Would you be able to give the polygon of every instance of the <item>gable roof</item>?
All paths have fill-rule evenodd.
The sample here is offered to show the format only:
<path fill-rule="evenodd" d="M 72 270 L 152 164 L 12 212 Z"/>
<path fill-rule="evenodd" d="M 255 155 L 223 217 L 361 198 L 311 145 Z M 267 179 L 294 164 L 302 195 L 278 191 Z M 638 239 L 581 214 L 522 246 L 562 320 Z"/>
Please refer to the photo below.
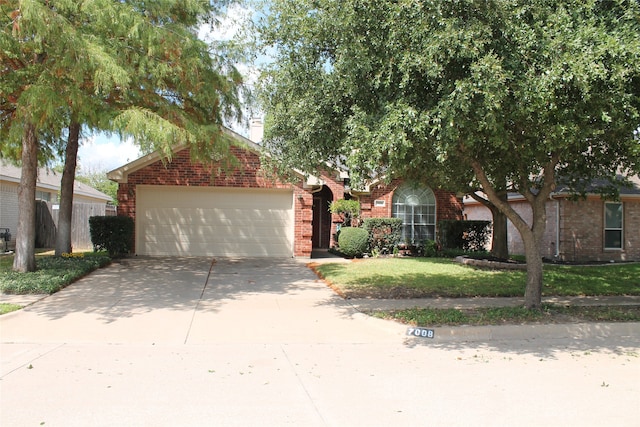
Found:
<path fill-rule="evenodd" d="M 620 187 L 619 192 L 620 197 L 631 198 L 640 198 L 640 175 L 629 177 L 629 179 L 631 186 Z M 600 179 L 595 179 L 589 183 L 586 189 L 586 195 L 595 195 L 599 194 L 597 190 L 606 186 L 610 183 L 606 180 Z M 573 196 L 566 185 L 559 184 L 551 194 L 551 197 L 565 198 Z M 522 201 L 526 200 L 522 194 L 510 192 L 508 195 L 508 201 Z M 470 196 L 465 195 L 462 202 L 466 205 L 470 205 L 481 204 Z M 477 192 L 481 195 L 486 198 L 483 192 Z"/>
<path fill-rule="evenodd" d="M 52 170 L 45 168 L 39 168 L 36 188 L 54 191 L 59 191 L 61 183 L 61 175 Z M 106 202 L 111 201 L 111 197 L 101 192 L 90 186 L 76 180 L 74 180 L 74 195 L 88 197 L 103 200 Z M 21 174 L 21 168 L 4 162 L 0 160 L 0 181 L 4 181 L 16 183 L 20 184 Z"/>
<path fill-rule="evenodd" d="M 640 196 L 640 176 L 636 175 L 628 178 L 631 183 L 631 186 L 623 186 L 619 188 L 619 192 L 620 196 Z M 594 179 L 586 186 L 585 190 L 587 194 L 598 194 L 598 190 L 610 186 L 610 181 L 603 179 Z M 565 196 L 571 194 L 567 185 L 559 184 L 552 194 L 558 196 Z M 622 176 L 618 176 L 619 179 L 622 179 Z"/>
<path fill-rule="evenodd" d="M 154 151 L 107 173 L 108 179 L 120 183 L 127 183 L 129 174 L 133 173 L 163 158 L 161 151 Z M 225 127 L 222 132 L 227 136 L 235 140 L 237 146 L 259 155 L 264 154 L 263 147 L 247 138 Z M 324 185 L 324 181 L 320 177 L 312 176 L 308 176 L 294 168 L 293 172 L 301 178 L 305 180 L 305 187 L 315 187 Z M 175 153 L 189 147 L 186 145 L 177 145 L 171 149 Z"/>

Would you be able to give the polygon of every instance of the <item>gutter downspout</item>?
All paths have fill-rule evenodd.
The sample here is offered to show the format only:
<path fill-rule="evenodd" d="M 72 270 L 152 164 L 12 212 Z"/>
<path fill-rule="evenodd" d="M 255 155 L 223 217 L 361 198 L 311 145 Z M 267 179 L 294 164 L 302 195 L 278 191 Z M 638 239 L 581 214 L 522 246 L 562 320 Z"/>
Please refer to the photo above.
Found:
<path fill-rule="evenodd" d="M 555 200 L 556 208 L 556 220 L 555 247 L 555 253 L 554 257 L 558 260 L 560 253 L 560 246 L 559 248 L 560 240 L 560 202 L 558 199 L 554 199 L 551 195 L 552 200 Z"/>

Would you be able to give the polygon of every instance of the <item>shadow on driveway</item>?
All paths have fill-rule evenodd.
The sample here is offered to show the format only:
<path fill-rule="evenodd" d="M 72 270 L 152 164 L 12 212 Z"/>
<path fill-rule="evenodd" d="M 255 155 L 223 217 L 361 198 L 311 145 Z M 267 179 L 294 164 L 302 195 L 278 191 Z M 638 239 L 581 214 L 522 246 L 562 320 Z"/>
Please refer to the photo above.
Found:
<path fill-rule="evenodd" d="M 120 261 L 96 271 L 59 292 L 20 311 L 0 318 L 4 342 L 46 341 L 83 342 L 201 342 L 274 340 L 280 342 L 307 340 L 329 341 L 337 336 L 358 341 L 362 336 L 362 331 L 353 331 L 353 316 L 357 311 L 334 293 L 304 265 L 292 259 L 246 259 L 172 258 L 137 257 Z"/>

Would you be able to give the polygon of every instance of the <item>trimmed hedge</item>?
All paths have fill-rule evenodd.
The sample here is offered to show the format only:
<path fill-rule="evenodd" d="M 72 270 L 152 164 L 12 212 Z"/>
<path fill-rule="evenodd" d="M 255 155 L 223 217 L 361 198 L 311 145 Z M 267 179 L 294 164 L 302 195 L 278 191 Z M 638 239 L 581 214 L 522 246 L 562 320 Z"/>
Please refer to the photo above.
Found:
<path fill-rule="evenodd" d="M 369 233 L 364 228 L 348 227 L 341 227 L 338 239 L 339 251 L 348 257 L 358 257 L 363 255 L 367 251 L 368 247 Z"/>
<path fill-rule="evenodd" d="M 133 219 L 127 216 L 94 216 L 89 218 L 90 233 L 94 251 L 106 250 L 110 256 L 121 256 L 131 252 L 134 233 L 134 223 Z"/>
<path fill-rule="evenodd" d="M 369 246 L 372 251 L 376 250 L 382 253 L 392 253 L 395 246 L 400 243 L 402 234 L 402 219 L 398 218 L 366 218 L 363 222 L 363 227 L 369 234 Z"/>
<path fill-rule="evenodd" d="M 439 233 L 439 240 L 443 249 L 461 249 L 467 251 L 481 251 L 485 250 L 485 246 L 489 240 L 491 221 L 453 220 L 443 220 L 438 223 Z"/>

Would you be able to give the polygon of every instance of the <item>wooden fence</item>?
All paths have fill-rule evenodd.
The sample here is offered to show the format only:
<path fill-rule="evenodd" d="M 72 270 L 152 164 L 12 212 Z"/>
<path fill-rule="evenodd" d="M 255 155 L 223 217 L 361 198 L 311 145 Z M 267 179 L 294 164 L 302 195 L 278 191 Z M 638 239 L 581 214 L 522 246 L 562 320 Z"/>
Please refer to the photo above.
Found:
<path fill-rule="evenodd" d="M 109 209 L 103 204 L 94 204 L 90 203 L 74 202 L 72 214 L 71 234 L 72 246 L 73 250 L 88 249 L 93 249 L 89 229 L 89 217 L 94 216 L 102 216 L 115 214 L 114 209 Z M 55 243 L 59 212 L 59 209 L 53 209 L 51 203 L 43 201 L 37 201 L 36 206 L 36 247 L 41 248 L 51 248 L 55 247 Z"/>

